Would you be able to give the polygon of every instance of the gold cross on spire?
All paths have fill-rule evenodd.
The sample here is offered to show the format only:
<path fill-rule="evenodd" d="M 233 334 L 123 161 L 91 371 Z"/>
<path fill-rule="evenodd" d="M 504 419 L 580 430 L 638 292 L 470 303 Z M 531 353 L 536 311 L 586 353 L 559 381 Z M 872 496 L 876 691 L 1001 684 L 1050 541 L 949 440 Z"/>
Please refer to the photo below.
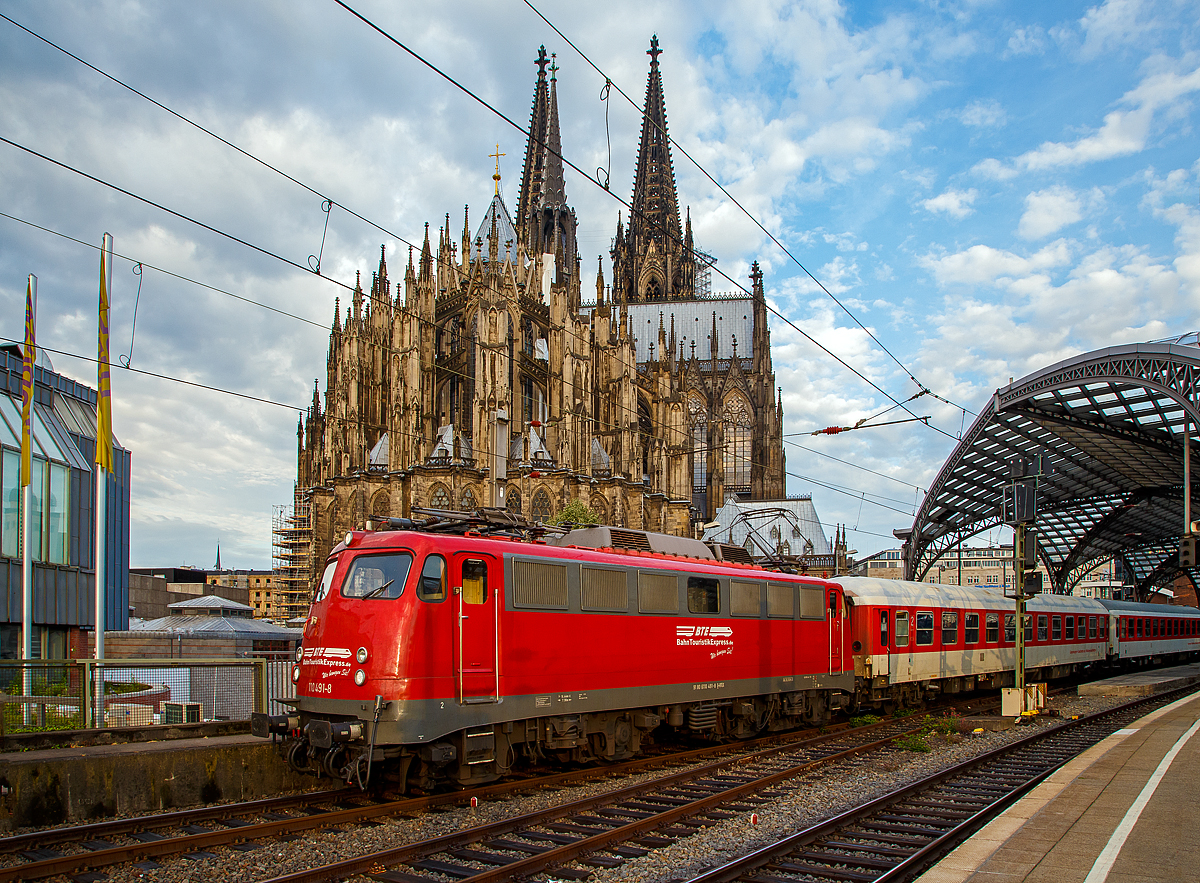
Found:
<path fill-rule="evenodd" d="M 499 162 L 500 157 L 506 156 L 506 153 L 499 152 L 499 145 L 497 144 L 495 153 L 488 155 L 496 160 L 495 171 L 493 177 L 495 184 L 495 192 L 497 196 L 499 193 L 499 186 L 501 178 Z"/>

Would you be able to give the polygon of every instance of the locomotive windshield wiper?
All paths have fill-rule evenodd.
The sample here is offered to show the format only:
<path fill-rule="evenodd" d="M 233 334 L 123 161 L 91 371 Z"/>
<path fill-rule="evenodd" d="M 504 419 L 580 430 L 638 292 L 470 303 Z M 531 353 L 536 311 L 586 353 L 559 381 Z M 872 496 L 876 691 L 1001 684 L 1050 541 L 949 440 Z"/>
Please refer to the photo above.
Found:
<path fill-rule="evenodd" d="M 390 579 L 362 596 L 361 599 L 368 599 L 378 595 L 390 587 L 394 581 L 394 579 Z"/>

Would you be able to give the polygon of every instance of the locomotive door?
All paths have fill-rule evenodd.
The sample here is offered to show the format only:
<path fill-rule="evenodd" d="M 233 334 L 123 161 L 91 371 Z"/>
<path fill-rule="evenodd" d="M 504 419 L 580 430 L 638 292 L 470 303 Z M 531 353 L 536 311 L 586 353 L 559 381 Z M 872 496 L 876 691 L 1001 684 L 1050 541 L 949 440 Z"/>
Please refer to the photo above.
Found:
<path fill-rule="evenodd" d="M 454 563 L 456 615 L 456 669 L 459 702 L 465 704 L 493 702 L 498 700 L 498 587 L 503 579 L 500 561 L 485 555 L 458 555 Z"/>
<path fill-rule="evenodd" d="M 829 634 L 829 673 L 837 673 L 843 671 L 843 624 L 842 607 L 840 593 L 835 589 L 827 589 L 828 624 Z"/>

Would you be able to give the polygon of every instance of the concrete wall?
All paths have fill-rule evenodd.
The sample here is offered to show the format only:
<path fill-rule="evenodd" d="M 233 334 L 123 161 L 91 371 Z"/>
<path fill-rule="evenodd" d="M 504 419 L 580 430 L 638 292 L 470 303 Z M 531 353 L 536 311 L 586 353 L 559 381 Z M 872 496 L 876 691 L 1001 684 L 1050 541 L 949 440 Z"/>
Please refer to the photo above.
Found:
<path fill-rule="evenodd" d="M 161 577 L 129 573 L 129 603 L 133 609 L 130 615 L 143 619 L 152 619 L 168 615 L 170 604 L 206 595 L 211 595 L 245 604 L 249 604 L 249 589 L 245 587 L 214 585 L 208 585 L 202 582 L 172 583 Z"/>
<path fill-rule="evenodd" d="M 216 802 L 250 800 L 316 787 L 320 780 L 292 772 L 269 741 L 245 735 L 212 739 L 186 739 L 163 743 L 114 745 L 84 749 L 71 748 L 29 751 L 0 757 L 0 830 L 102 819 L 121 814 L 143 813 Z"/>

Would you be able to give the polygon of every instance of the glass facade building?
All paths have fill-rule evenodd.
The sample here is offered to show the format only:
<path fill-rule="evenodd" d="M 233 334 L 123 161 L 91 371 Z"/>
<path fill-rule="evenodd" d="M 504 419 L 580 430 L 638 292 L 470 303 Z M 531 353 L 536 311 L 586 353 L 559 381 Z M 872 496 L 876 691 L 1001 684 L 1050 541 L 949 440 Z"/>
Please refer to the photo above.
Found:
<path fill-rule="evenodd" d="M 33 652 L 37 658 L 70 658 L 84 655 L 85 642 L 80 632 L 95 627 L 95 489 L 94 466 L 97 392 L 40 364 L 35 370 L 35 399 L 32 424 L 32 462 L 30 547 L 33 564 Z M 18 658 L 22 617 L 20 448 L 21 444 L 21 357 L 17 346 L 0 347 L 0 624 L 0 658 Z M 113 471 L 108 477 L 106 629 L 123 630 L 128 627 L 128 578 L 130 506 L 130 453 L 114 441 Z"/>

